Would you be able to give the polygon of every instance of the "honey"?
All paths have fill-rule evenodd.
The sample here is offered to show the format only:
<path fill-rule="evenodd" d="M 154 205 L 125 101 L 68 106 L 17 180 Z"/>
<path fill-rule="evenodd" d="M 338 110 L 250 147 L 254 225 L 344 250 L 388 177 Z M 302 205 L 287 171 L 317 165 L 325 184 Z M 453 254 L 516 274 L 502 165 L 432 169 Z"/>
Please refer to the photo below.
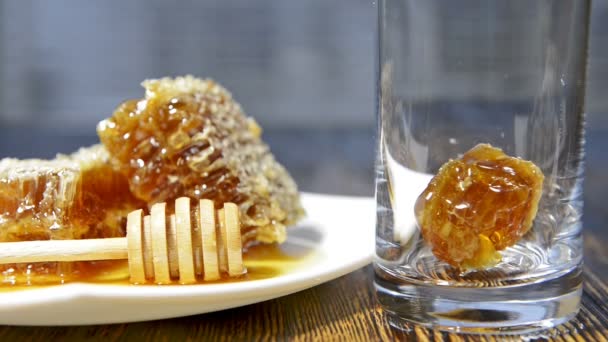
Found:
<path fill-rule="evenodd" d="M 146 95 L 144 99 L 127 101 L 118 107 L 111 118 L 101 122 L 98 127 L 100 139 L 112 157 L 113 164 L 128 180 L 130 191 L 149 205 L 160 202 L 172 203 L 175 198 L 185 196 L 195 199 L 212 199 L 217 207 L 226 202 L 238 203 L 242 224 L 243 240 L 245 244 L 255 241 L 270 243 L 284 241 L 286 237 L 286 226 L 293 224 L 303 215 L 296 186 L 287 172 L 274 158 L 260 137 L 261 130 L 254 120 L 245 116 L 240 106 L 227 90 L 211 80 L 201 80 L 188 76 L 145 81 Z"/>
<path fill-rule="evenodd" d="M 152 281 L 145 285 L 130 285 L 128 265 L 126 260 L 115 260 L 113 261 L 73 262 L 70 273 L 63 274 L 52 272 L 45 272 L 40 269 L 30 274 L 26 272 L 18 272 L 13 269 L 4 270 L 0 279 L 2 285 L 13 285 L 11 286 L 0 286 L 0 291 L 14 291 L 40 288 L 47 286 L 54 286 L 66 283 L 92 283 L 110 285 L 157 286 Z M 203 281 L 202 277 L 197 277 L 197 284 L 207 284 L 228 283 L 267 279 L 286 274 L 314 260 L 314 254 L 311 249 L 288 243 L 282 245 L 274 244 L 257 244 L 249 247 L 244 256 L 244 263 L 247 269 L 247 273 L 240 277 L 231 277 L 225 276 L 219 281 Z M 38 264 L 31 264 L 29 269 L 43 268 Z M 179 285 L 179 280 L 175 279 L 170 285 Z"/>
<path fill-rule="evenodd" d="M 4 159 L 0 162 L 0 241 L 7 242 L 13 241 L 62 239 L 78 239 L 125 236 L 126 214 L 134 209 L 145 207 L 145 203 L 135 198 L 128 189 L 127 179 L 111 167 L 107 153 L 101 145 L 81 149 L 70 156 L 61 155 L 53 160 L 26 160 Z M 42 279 L 72 272 L 77 265 L 70 263 L 49 263 L 34 264 L 0 265 L 0 271 L 11 270 L 13 274 L 39 275 Z"/>
<path fill-rule="evenodd" d="M 73 239 L 124 236 L 125 217 L 128 212 L 143 206 L 144 202 L 138 200 L 129 192 L 127 179 L 110 166 L 108 155 L 100 145 L 80 150 L 70 156 L 60 156 L 54 160 L 25 160 L 5 159 L 0 162 L 0 241 L 46 240 L 51 239 Z"/>
<path fill-rule="evenodd" d="M 486 144 L 480 144 L 468 151 L 459 159 L 449 161 L 440 168 L 437 174 L 418 198 L 415 207 L 416 218 L 423 237 L 437 258 L 461 269 L 480 269 L 490 267 L 501 261 L 499 251 L 515 244 L 532 226 L 541 196 L 544 177 L 540 169 L 531 162 L 506 155 L 503 151 Z"/>
<path fill-rule="evenodd" d="M 218 208 L 225 202 L 237 203 L 240 215 L 242 242 L 245 247 L 259 243 L 285 242 L 286 228 L 304 215 L 295 183 L 285 169 L 275 160 L 268 147 L 261 139 L 262 130 L 252 118 L 247 117 L 228 91 L 213 81 L 187 77 L 167 78 L 142 82 L 147 92 L 144 99 L 126 101 L 115 110 L 113 116 L 98 125 L 98 133 L 102 144 L 83 149 L 69 156 L 59 156 L 53 160 L 25 160 L 5 159 L 0 162 L 0 241 L 101 238 L 125 236 L 126 216 L 132 210 L 143 209 L 146 213 L 155 203 L 170 202 L 168 211 L 172 212 L 174 200 L 184 196 L 194 200 L 211 199 Z M 117 263 L 113 262 L 55 263 L 9 265 L 0 267 L 12 277 L 39 275 L 41 280 L 59 278 L 63 281 L 70 281 L 72 274 L 87 273 L 92 264 L 101 270 Z"/>

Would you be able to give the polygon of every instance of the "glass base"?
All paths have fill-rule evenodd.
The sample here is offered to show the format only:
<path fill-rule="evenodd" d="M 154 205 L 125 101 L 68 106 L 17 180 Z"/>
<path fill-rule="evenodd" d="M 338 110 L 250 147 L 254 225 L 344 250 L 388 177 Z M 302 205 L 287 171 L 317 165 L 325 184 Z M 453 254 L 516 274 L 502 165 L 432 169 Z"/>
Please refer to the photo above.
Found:
<path fill-rule="evenodd" d="M 566 322 L 578 313 L 582 291 L 582 274 L 580 266 L 559 274 L 552 278 L 544 278 L 540 281 L 508 286 L 484 287 L 460 287 L 423 283 L 395 277 L 381 265 L 376 264 L 374 285 L 377 299 L 383 308 L 390 315 L 389 320 L 393 327 L 405 330 L 411 329 L 411 323 L 443 331 L 464 333 L 487 334 L 517 334 L 537 332 Z"/>

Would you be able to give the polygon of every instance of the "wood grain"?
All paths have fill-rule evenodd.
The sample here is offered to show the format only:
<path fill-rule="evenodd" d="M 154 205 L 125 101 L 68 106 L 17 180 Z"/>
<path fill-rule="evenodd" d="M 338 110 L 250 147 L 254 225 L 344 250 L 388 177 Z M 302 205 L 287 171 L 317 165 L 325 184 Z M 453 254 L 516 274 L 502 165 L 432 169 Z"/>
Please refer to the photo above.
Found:
<path fill-rule="evenodd" d="M 590 235 L 585 239 L 588 265 L 585 270 L 585 282 L 582 302 L 583 306 L 577 317 L 568 323 L 537 335 L 494 338 L 490 336 L 456 335 L 414 327 L 406 331 L 391 327 L 390 320 L 375 303 L 371 280 L 373 275 L 370 265 L 338 279 L 292 295 L 244 307 L 208 314 L 157 321 L 127 324 L 69 327 L 0 327 L 0 341 L 52 341 L 56 340 L 119 341 L 145 340 L 160 341 L 197 341 L 201 340 L 224 341 L 254 341 L 277 340 L 312 341 L 318 340 L 365 341 L 415 340 L 424 341 L 519 341 L 523 338 L 532 339 L 538 338 L 559 341 L 608 341 L 608 297 L 607 274 L 597 271 L 604 269 L 607 261 L 599 246 L 606 246 L 599 237 Z"/>

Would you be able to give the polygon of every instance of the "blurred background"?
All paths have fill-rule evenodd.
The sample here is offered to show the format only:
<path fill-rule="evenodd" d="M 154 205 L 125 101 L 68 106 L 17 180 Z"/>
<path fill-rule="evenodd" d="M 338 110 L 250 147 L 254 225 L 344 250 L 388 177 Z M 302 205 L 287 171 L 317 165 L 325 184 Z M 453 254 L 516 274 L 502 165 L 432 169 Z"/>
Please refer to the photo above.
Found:
<path fill-rule="evenodd" d="M 147 78 L 188 74 L 216 79 L 230 90 L 248 114 L 255 117 L 265 129 L 265 137 L 278 159 L 286 165 L 303 190 L 354 195 L 372 195 L 375 116 L 376 4 L 370 0 L 331 0 L 282 1 L 274 0 L 181 1 L 177 3 L 157 0 L 107 1 L 86 2 L 74 0 L 0 0 L 0 157 L 52 157 L 58 152 L 66 153 L 96 142 L 95 124 L 110 115 L 119 102 L 144 95 L 139 82 Z M 605 150 L 608 145 L 608 1 L 593 1 L 587 95 L 588 131 L 585 223 L 591 229 L 602 229 L 608 219 L 601 196 L 608 191 L 608 160 Z M 458 1 L 446 1 L 446 6 L 433 16 L 443 23 L 446 33 L 467 30 L 467 23 L 450 17 L 450 6 L 458 5 Z M 517 22 L 497 23 L 488 30 L 517 26 Z M 498 42 L 492 49 L 509 52 L 510 45 Z M 420 36 L 437 33 L 421 30 Z M 439 58 L 436 67 L 442 67 L 444 61 Z M 461 72 L 476 72 L 473 66 Z"/>

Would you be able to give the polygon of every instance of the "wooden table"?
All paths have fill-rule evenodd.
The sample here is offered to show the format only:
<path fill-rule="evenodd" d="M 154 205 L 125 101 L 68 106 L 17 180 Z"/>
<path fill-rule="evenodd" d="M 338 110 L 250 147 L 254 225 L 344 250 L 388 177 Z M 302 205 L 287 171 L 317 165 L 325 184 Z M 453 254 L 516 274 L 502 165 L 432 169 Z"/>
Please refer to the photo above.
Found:
<path fill-rule="evenodd" d="M 214 313 L 157 321 L 126 324 L 72 327 L 0 327 L 0 341 L 98 340 L 102 341 L 125 340 L 197 341 L 202 340 L 270 340 L 274 339 L 367 341 L 417 339 L 424 341 L 429 340 L 493 340 L 489 337 L 457 335 L 431 331 L 416 326 L 409 331 L 394 329 L 375 301 L 371 284 L 373 273 L 368 266 L 350 274 L 308 290 L 273 300 L 243 307 Z M 608 218 L 605 201 L 608 165 L 603 156 L 608 145 L 608 133 L 589 135 L 587 185 L 585 192 L 586 207 L 585 218 L 585 286 L 581 310 L 575 320 L 544 333 L 552 341 L 608 341 L 608 230 L 605 223 Z M 336 192 L 349 188 L 351 194 L 372 194 L 372 162 L 373 147 L 367 131 L 338 139 L 335 132 L 326 137 L 322 135 L 311 138 L 309 133 L 296 134 L 292 133 L 270 135 L 269 140 L 278 157 L 290 170 L 304 190 Z M 294 153 L 289 141 L 304 139 L 317 145 L 308 148 L 318 152 L 316 162 L 290 158 Z M 344 155 L 345 149 L 356 149 L 361 153 Z M 509 339 L 520 340 L 523 335 Z M 340 152 L 341 159 L 334 158 Z M 316 165 L 311 171 L 310 165 Z"/>

